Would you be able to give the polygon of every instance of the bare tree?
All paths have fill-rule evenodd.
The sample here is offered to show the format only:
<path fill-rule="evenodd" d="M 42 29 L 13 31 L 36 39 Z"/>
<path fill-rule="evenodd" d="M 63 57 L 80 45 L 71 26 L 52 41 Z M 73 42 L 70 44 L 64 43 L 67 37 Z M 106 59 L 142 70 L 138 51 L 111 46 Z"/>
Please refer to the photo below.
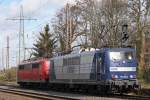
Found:
<path fill-rule="evenodd" d="M 138 68 L 142 69 L 144 65 L 144 54 L 145 38 L 145 31 L 146 33 L 148 29 L 149 31 L 149 22 L 150 6 L 150 1 L 148 0 L 129 0 L 128 4 L 129 6 L 128 8 L 130 12 L 130 20 L 132 21 L 132 25 L 133 23 L 135 27 L 133 31 L 134 35 L 134 38 L 131 39 L 135 40 L 135 42 L 137 49 L 137 56 L 140 63 L 139 64 L 140 67 Z"/>
<path fill-rule="evenodd" d="M 77 4 L 79 7 L 81 11 L 81 17 L 82 21 L 83 25 L 82 23 L 83 26 L 82 26 L 85 33 L 84 35 L 85 37 L 84 36 L 85 40 L 85 46 L 95 47 L 94 48 L 100 47 L 101 43 L 102 45 L 101 40 L 103 36 L 102 35 L 103 31 L 104 33 L 104 28 L 105 28 L 103 23 L 102 22 L 102 15 L 101 10 L 99 6 L 99 2 L 98 2 L 94 0 L 81 0 L 83 1 L 78 0 L 77 3 Z"/>
<path fill-rule="evenodd" d="M 75 5 L 73 5 L 67 4 L 66 7 L 61 9 L 57 14 L 56 18 L 54 19 L 55 21 L 53 22 L 53 26 L 56 34 L 57 34 L 60 45 L 60 51 L 67 51 L 71 50 L 72 46 L 72 44 L 77 38 L 79 36 L 84 33 L 80 32 L 80 21 L 79 16 L 80 18 L 80 12 L 79 8 Z"/>
<path fill-rule="evenodd" d="M 127 13 L 126 12 L 125 7 L 127 7 L 127 2 L 119 1 L 121 0 L 116 0 L 115 3 L 111 0 L 101 0 L 103 1 L 95 0 L 78 0 L 77 3 L 82 11 L 82 17 L 84 21 L 85 25 L 87 25 L 86 34 L 87 38 L 90 42 L 90 46 L 94 47 L 95 48 L 99 48 L 105 45 L 109 44 L 113 45 L 121 41 L 122 23 L 124 20 Z"/>
<path fill-rule="evenodd" d="M 123 23 L 127 20 L 127 4 L 126 0 L 120 1 L 122 0 L 115 0 L 115 2 L 112 0 L 101 0 L 103 1 L 103 5 L 102 10 L 103 10 L 105 23 L 104 24 L 108 31 L 107 35 L 106 42 L 111 45 L 119 45 L 119 44 L 122 40 L 121 41 L 122 37 L 122 27 Z"/>

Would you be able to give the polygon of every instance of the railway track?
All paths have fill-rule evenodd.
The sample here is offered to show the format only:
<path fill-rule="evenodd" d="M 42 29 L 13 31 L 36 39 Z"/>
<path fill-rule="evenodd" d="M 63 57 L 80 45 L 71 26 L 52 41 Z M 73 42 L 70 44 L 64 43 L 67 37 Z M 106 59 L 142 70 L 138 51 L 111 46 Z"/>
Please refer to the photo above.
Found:
<path fill-rule="evenodd" d="M 12 89 L 5 89 L 0 87 L 0 91 L 8 93 L 12 93 L 13 94 L 25 96 L 34 98 L 45 99 L 50 100 L 54 99 L 55 100 L 55 99 L 68 100 L 80 100 L 82 99 L 87 100 L 88 97 L 93 97 L 104 98 L 111 98 L 115 100 L 114 98 L 129 100 L 150 100 L 150 96 L 146 96 L 132 95 L 125 94 L 121 95 L 119 94 L 103 95 L 95 95 L 87 93 L 82 93 L 80 94 L 85 96 L 86 94 L 86 99 L 82 98 L 83 97 L 79 98 L 75 97 L 75 96 L 73 97 L 69 96 L 71 97 L 67 96 L 62 96 L 53 94 L 53 96 L 51 93 L 47 94 L 43 93 L 33 92 L 25 91 L 21 89 L 17 86 L 12 85 L 8 84 L 10 85 L 3 84 L 3 85 L 1 83 L 1 87 L 2 86 L 7 86 Z M 100 100 L 102 100 L 101 98 Z M 108 99 L 104 99 L 106 100 Z"/>
<path fill-rule="evenodd" d="M 123 94 L 123 95 L 118 94 L 114 94 L 109 97 L 111 97 L 123 99 L 130 100 L 150 100 L 150 96 L 146 96 L 134 95 Z"/>
<path fill-rule="evenodd" d="M 35 92 L 26 91 L 15 89 L 11 89 L 1 88 L 0 86 L 0 92 L 3 92 L 11 94 L 23 96 L 33 98 L 41 99 L 44 100 L 42 99 L 47 100 L 79 100 L 79 99 L 71 97 L 58 95 L 47 94 Z"/>

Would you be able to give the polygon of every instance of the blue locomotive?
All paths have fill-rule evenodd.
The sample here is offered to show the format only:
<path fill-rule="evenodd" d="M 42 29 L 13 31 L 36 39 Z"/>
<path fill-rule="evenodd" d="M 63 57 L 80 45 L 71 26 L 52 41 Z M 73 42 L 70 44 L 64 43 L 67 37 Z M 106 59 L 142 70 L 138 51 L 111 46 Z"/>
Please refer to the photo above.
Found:
<path fill-rule="evenodd" d="M 58 56 L 54 57 L 50 59 L 50 66 L 51 66 L 49 74 L 49 80 L 50 86 L 56 86 L 67 89 L 67 88 L 80 89 L 90 91 L 94 91 L 96 90 L 100 92 L 127 92 L 128 90 L 138 88 L 138 82 L 136 77 L 137 67 L 137 62 L 136 58 L 135 49 L 131 48 L 101 48 L 103 49 L 89 50 L 82 51 L 79 53 L 71 53 L 66 55 Z"/>

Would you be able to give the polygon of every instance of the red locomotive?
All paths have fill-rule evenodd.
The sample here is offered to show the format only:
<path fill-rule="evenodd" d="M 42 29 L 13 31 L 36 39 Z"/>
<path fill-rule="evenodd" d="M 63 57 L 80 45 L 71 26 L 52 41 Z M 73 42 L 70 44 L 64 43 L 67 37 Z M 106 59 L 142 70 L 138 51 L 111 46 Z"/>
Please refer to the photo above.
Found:
<path fill-rule="evenodd" d="M 33 60 L 28 60 L 24 61 L 20 64 L 19 65 L 17 73 L 17 80 L 18 84 L 20 84 L 22 86 L 26 85 L 39 84 L 44 83 L 48 83 L 49 79 L 49 75 L 50 61 L 48 59 L 42 58 L 43 59 Z"/>

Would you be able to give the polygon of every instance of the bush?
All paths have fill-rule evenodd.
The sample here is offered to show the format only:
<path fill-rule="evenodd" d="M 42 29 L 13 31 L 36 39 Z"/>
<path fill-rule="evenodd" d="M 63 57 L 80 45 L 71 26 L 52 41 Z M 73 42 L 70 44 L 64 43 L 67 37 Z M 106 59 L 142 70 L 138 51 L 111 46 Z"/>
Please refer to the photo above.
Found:
<path fill-rule="evenodd" d="M 12 68 L 5 70 L 5 69 L 0 72 L 0 81 L 16 81 L 16 74 L 17 68 Z"/>

